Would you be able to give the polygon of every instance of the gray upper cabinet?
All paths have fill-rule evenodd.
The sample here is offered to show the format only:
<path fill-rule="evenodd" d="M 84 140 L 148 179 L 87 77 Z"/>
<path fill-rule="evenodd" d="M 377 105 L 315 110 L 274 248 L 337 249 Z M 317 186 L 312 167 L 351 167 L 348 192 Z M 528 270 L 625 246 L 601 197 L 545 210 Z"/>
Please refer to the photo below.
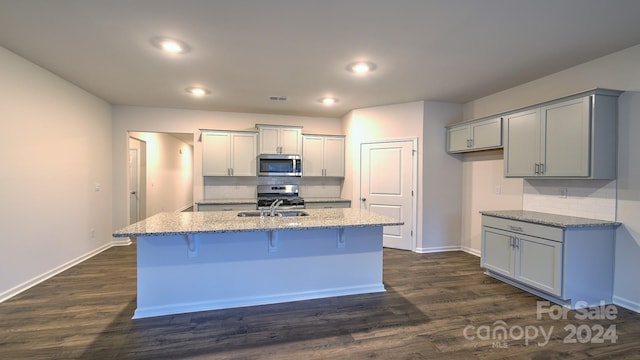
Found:
<path fill-rule="evenodd" d="M 447 152 L 452 153 L 466 152 L 499 148 L 502 146 L 502 118 L 498 117 L 493 119 L 478 120 L 457 125 L 447 126 Z"/>
<path fill-rule="evenodd" d="M 206 131 L 202 131 L 202 176 L 256 176 L 257 136 L 256 132 L 207 131 Z"/>
<path fill-rule="evenodd" d="M 301 154 L 302 150 L 302 127 L 257 124 L 256 127 L 259 132 L 259 150 L 260 154 Z"/>
<path fill-rule="evenodd" d="M 549 103 L 504 116 L 504 165 L 505 177 L 524 178 L 567 178 L 616 179 L 617 125 L 617 98 L 620 92 L 597 90 L 590 93 Z"/>
<path fill-rule="evenodd" d="M 345 177 L 345 137 L 340 135 L 333 136 L 323 135 L 303 135 L 303 157 L 302 168 L 304 177 Z"/>

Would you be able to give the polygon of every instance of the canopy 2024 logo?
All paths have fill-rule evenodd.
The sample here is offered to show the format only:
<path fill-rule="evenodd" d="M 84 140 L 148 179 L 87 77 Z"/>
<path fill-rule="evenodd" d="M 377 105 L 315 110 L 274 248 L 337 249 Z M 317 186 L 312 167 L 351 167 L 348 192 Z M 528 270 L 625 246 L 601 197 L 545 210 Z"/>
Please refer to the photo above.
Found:
<path fill-rule="evenodd" d="M 510 326 L 503 320 L 497 320 L 491 325 L 483 325 L 479 326 L 469 325 L 464 328 L 463 335 L 467 340 L 480 340 L 493 341 L 493 348 L 508 348 L 508 341 L 515 341 L 524 340 L 524 345 L 535 344 L 542 347 L 548 344 L 555 330 L 553 325 L 547 327 L 543 326 L 530 325 L 522 326 L 518 325 Z M 618 311 L 614 305 L 605 305 L 603 301 L 598 307 L 587 308 L 588 304 L 580 301 L 576 303 L 577 309 L 573 312 L 563 306 L 552 304 L 548 301 L 537 301 L 536 320 L 544 320 L 544 315 L 553 320 L 569 320 L 569 314 L 572 314 L 572 320 L 584 321 L 589 320 L 597 321 L 616 320 Z M 599 324 L 568 324 L 562 329 L 566 332 L 562 342 L 567 344 L 576 343 L 616 343 L 618 338 L 616 331 L 616 325 L 612 324 L 607 326 Z"/>

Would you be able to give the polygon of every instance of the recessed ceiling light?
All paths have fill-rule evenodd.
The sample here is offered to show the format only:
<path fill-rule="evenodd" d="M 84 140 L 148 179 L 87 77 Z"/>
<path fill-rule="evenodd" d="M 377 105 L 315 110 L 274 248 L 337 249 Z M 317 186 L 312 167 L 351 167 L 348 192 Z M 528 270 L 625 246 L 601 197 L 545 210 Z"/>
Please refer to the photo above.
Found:
<path fill-rule="evenodd" d="M 202 97 L 211 93 L 211 91 L 205 88 L 199 87 L 188 87 L 184 90 L 188 93 L 196 97 Z"/>
<path fill-rule="evenodd" d="M 165 37 L 155 37 L 151 39 L 151 43 L 157 48 L 167 53 L 176 54 L 181 54 L 188 53 L 191 49 L 189 45 L 183 41 L 177 39 Z"/>
<path fill-rule="evenodd" d="M 338 99 L 333 97 L 323 97 L 318 100 L 318 101 L 324 105 L 330 106 L 335 104 L 338 103 Z"/>
<path fill-rule="evenodd" d="M 375 70 L 376 68 L 376 64 L 366 61 L 359 61 L 361 62 L 356 62 L 352 63 L 347 66 L 347 70 L 356 74 L 364 74 Z"/>

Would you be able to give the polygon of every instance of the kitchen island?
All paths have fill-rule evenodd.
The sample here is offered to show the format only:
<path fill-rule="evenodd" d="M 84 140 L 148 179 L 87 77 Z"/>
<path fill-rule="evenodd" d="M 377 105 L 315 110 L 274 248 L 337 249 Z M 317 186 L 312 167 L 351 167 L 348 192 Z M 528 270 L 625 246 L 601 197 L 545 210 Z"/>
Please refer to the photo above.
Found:
<path fill-rule="evenodd" d="M 385 291 L 382 281 L 382 244 L 383 226 L 402 225 L 398 220 L 359 209 L 306 209 L 307 216 L 264 217 L 256 216 L 242 217 L 231 211 L 161 213 L 114 232 L 113 237 L 135 237 L 137 245 L 137 307 L 133 317 L 138 318 L 199 311 Z"/>

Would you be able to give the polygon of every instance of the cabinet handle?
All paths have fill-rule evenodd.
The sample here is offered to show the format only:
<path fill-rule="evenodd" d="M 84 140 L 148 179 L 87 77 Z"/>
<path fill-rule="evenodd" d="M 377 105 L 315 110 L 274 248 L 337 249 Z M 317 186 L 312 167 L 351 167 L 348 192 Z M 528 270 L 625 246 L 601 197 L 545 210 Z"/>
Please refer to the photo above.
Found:
<path fill-rule="evenodd" d="M 516 237 L 514 237 L 514 249 L 518 249 L 519 247 L 519 243 L 520 239 Z"/>
<path fill-rule="evenodd" d="M 515 226 L 509 225 L 509 229 L 513 231 L 519 232 L 523 232 L 523 231 L 522 227 L 518 226 Z"/>
<path fill-rule="evenodd" d="M 544 163 L 540 163 L 540 173 L 541 175 L 545 173 L 545 165 Z"/>
<path fill-rule="evenodd" d="M 473 143 L 474 143 L 473 139 L 469 139 L 469 147 L 473 147 Z"/>
<path fill-rule="evenodd" d="M 232 167 L 230 170 L 231 176 L 235 175 L 234 174 L 234 170 Z"/>
<path fill-rule="evenodd" d="M 534 172 L 535 174 L 539 174 L 540 164 L 536 163 L 534 166 Z"/>

